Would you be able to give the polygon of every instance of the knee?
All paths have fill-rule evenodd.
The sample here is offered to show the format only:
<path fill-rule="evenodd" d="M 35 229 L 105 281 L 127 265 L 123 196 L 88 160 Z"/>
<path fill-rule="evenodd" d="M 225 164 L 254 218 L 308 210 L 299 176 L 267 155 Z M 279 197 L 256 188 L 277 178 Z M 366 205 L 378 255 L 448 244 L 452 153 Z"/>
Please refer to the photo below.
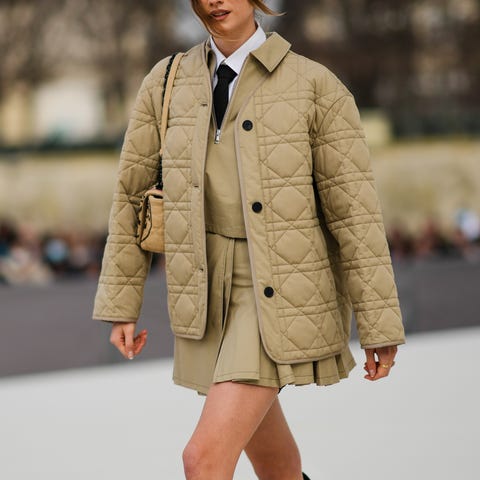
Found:
<path fill-rule="evenodd" d="M 204 460 L 201 447 L 191 441 L 184 449 L 182 457 L 185 475 L 187 480 L 193 480 L 199 478 L 201 474 L 202 470 L 202 461 Z"/>
<path fill-rule="evenodd" d="M 198 442 L 190 441 L 184 449 L 182 457 L 185 475 L 187 480 L 202 480 L 210 477 L 220 468 L 215 458 L 214 452 L 210 449 L 205 448 L 205 442 Z"/>

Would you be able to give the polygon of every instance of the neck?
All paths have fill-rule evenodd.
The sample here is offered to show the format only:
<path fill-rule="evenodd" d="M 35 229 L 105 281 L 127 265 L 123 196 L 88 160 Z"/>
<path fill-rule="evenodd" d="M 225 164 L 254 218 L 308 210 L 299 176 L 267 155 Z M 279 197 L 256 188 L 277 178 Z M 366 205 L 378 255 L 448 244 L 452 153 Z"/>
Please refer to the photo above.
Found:
<path fill-rule="evenodd" d="M 232 33 L 227 36 L 218 36 L 212 35 L 216 45 L 223 55 L 227 58 L 245 43 L 255 32 L 257 28 L 256 23 L 252 22 L 248 28 L 243 29 L 243 31 L 238 33 Z"/>

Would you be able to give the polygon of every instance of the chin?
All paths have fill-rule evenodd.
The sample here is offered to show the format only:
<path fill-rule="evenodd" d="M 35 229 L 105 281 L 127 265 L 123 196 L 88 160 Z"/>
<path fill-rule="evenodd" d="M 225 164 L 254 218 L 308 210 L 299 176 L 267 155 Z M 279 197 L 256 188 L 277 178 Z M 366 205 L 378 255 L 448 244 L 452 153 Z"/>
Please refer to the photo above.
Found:
<path fill-rule="evenodd" d="M 232 33 L 233 30 L 225 26 L 214 25 L 215 28 L 212 27 L 211 31 L 214 32 L 214 35 L 225 36 L 227 36 Z"/>

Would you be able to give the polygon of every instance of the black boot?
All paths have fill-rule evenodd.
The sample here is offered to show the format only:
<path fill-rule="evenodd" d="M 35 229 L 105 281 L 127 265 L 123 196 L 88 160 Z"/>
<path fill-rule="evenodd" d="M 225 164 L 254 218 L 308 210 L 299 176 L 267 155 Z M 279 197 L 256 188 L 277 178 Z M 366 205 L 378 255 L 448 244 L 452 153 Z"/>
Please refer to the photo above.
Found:
<path fill-rule="evenodd" d="M 310 480 L 310 478 L 304 473 L 302 473 L 303 477 L 303 480 Z"/>

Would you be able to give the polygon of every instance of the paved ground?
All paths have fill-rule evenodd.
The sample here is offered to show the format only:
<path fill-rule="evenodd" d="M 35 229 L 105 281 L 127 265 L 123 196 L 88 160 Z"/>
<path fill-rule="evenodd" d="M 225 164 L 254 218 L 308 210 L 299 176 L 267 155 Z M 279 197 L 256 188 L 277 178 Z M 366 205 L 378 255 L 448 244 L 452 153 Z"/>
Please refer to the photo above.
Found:
<path fill-rule="evenodd" d="M 480 436 L 480 390 L 478 372 L 478 353 L 480 349 L 480 327 L 467 329 L 411 335 L 407 344 L 401 347 L 391 378 L 373 384 L 362 379 L 363 353 L 353 344 L 353 352 L 359 364 L 348 379 L 329 387 L 286 387 L 280 398 L 303 453 L 304 467 L 313 480 L 427 480 L 478 480 L 478 440 Z M 171 381 L 171 359 L 140 362 L 136 360 L 116 365 L 0 379 L 0 461 L 1 477 L 10 480 L 82 480 L 86 479 L 145 480 L 179 480 L 183 478 L 180 458 L 182 449 L 194 426 L 203 402 L 195 392 L 173 385 Z M 256 477 L 243 457 L 237 467 L 236 480 L 252 480 Z"/>

